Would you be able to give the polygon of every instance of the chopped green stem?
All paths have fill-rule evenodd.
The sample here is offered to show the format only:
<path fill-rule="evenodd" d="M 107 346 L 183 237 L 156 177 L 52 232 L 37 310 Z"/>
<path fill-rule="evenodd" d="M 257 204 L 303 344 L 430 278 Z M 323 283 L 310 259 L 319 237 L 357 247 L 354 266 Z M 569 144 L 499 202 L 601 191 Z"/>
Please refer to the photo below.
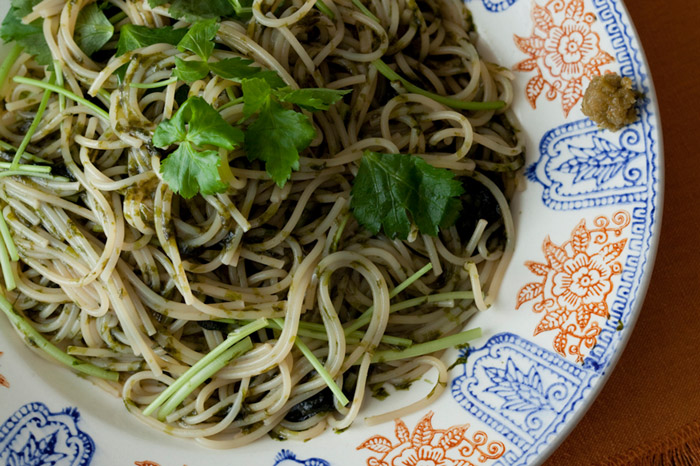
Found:
<path fill-rule="evenodd" d="M 390 306 L 390 312 L 394 312 L 405 309 L 417 306 L 422 304 L 429 303 L 452 300 L 459 299 L 457 300 L 467 299 L 472 300 L 474 299 L 474 295 L 472 291 L 463 291 L 459 292 L 449 292 L 441 293 L 419 297 L 403 301 Z"/>
<path fill-rule="evenodd" d="M 268 325 L 268 320 L 263 318 L 252 322 L 231 332 L 225 340 L 196 363 L 192 366 L 164 391 L 151 403 L 144 409 L 143 414 L 147 416 L 151 414 L 157 409 L 169 398 L 188 382 L 191 378 L 206 367 L 225 352 L 232 346 L 244 338 Z"/>
<path fill-rule="evenodd" d="M 431 270 L 433 267 L 432 263 L 428 263 L 401 283 L 390 292 L 390 297 L 394 297 L 407 288 L 417 280 Z"/>
<path fill-rule="evenodd" d="M 4 99 L 4 94 L 1 92 L 4 88 L 7 78 L 12 67 L 23 50 L 23 47 L 17 43 L 15 43 L 5 59 L 0 66 L 0 99 Z"/>
<path fill-rule="evenodd" d="M 432 269 L 432 263 L 428 263 L 401 283 L 389 293 L 390 298 L 394 297 Z M 362 327 L 370 322 L 373 310 L 373 306 L 371 306 L 357 319 L 344 329 L 346 336 Z"/>
<path fill-rule="evenodd" d="M 342 391 L 342 390 L 335 382 L 323 365 L 303 341 L 299 337 L 295 337 L 295 345 L 309 361 L 318 374 L 325 382 L 341 404 L 342 406 L 346 406 L 350 402 Z M 281 330 L 284 326 L 284 323 L 282 319 L 271 319 Z"/>
<path fill-rule="evenodd" d="M 24 77 L 16 76 L 12 79 L 16 82 L 35 86 L 46 90 L 47 89 L 62 95 L 64 95 L 68 98 L 89 108 L 96 112 L 96 114 L 103 118 L 105 121 L 109 121 L 109 115 L 107 111 L 84 98 L 80 97 L 72 92 L 55 85 L 41 81 Z"/>
<path fill-rule="evenodd" d="M 379 19 L 368 9 L 362 4 L 360 0 L 352 0 L 352 3 L 364 14 L 378 23 L 381 23 Z"/>
<path fill-rule="evenodd" d="M 226 88 L 225 91 L 230 101 L 232 101 L 236 99 L 236 97 L 232 86 L 230 86 Z"/>
<path fill-rule="evenodd" d="M 0 296 L 0 308 L 8 317 L 17 329 L 23 334 L 30 345 L 34 345 L 46 352 L 48 355 L 71 368 L 85 374 L 113 381 L 117 381 L 119 377 L 118 373 L 102 369 L 92 364 L 84 362 L 69 355 L 62 351 L 50 342 L 42 335 L 27 321 L 22 317 L 14 312 L 11 304 L 2 296 Z"/>
<path fill-rule="evenodd" d="M 0 212 L 0 232 L 3 241 L 6 247 L 10 257 L 13 262 L 19 260 L 19 257 L 17 249 L 6 221 L 1 211 Z"/>
<path fill-rule="evenodd" d="M 298 335 L 305 337 L 328 341 L 328 336 L 324 325 L 322 324 L 306 322 L 299 322 Z M 413 345 L 413 341 L 409 339 L 388 335 L 383 335 L 381 341 L 383 343 L 390 345 L 406 347 Z M 364 335 L 362 331 L 355 331 L 346 336 L 346 341 L 349 343 L 359 343 Z"/>
<path fill-rule="evenodd" d="M 157 82 L 149 83 L 129 83 L 130 87 L 141 89 L 151 89 L 168 86 L 169 85 L 177 82 L 177 77 L 170 77 L 169 79 Z"/>
<path fill-rule="evenodd" d="M 372 363 L 377 363 L 386 362 L 410 358 L 432 353 L 452 347 L 464 344 L 482 336 L 481 328 L 477 327 L 460 333 L 423 343 L 414 344 L 409 348 L 401 350 L 391 350 L 379 351 L 374 354 L 372 358 Z"/>
<path fill-rule="evenodd" d="M 39 165 L 19 164 L 16 169 L 18 171 L 38 173 L 51 173 L 51 167 L 46 165 Z M 5 169 L 9 169 L 13 168 L 9 162 L 0 162 L 0 168 Z"/>
<path fill-rule="evenodd" d="M 328 341 L 325 325 L 318 323 L 305 322 L 301 321 L 299 325 L 297 334 L 304 337 L 320 340 Z M 406 347 L 413 345 L 413 340 L 405 338 L 388 335 L 383 335 L 381 342 L 390 345 Z M 353 332 L 345 338 L 348 343 L 358 343 L 364 335 L 362 331 Z M 233 319 L 227 319 L 216 319 L 217 322 L 232 324 L 238 324 L 245 321 L 240 321 Z M 269 328 L 279 328 L 275 323 L 266 326 Z"/>
<path fill-rule="evenodd" d="M 324 0 L 317 0 L 315 4 L 316 8 L 322 13 L 327 16 L 331 19 L 335 19 L 335 15 L 323 1 Z"/>
<path fill-rule="evenodd" d="M 64 87 L 64 77 L 60 60 L 53 60 L 54 67 L 56 79 L 56 85 L 62 88 Z M 66 98 L 63 94 L 59 94 L 59 108 L 62 113 L 65 109 L 66 105 Z"/>
<path fill-rule="evenodd" d="M 105 89 L 102 88 L 97 91 L 97 94 L 108 102 L 109 102 L 111 98 L 111 94 Z"/>
<path fill-rule="evenodd" d="M 114 25 L 115 24 L 126 18 L 127 18 L 127 14 L 123 11 L 122 11 L 109 18 L 109 22 Z"/>
<path fill-rule="evenodd" d="M 398 81 L 405 87 L 407 91 L 428 97 L 438 102 L 450 107 L 465 110 L 495 110 L 503 108 L 506 102 L 500 101 L 489 101 L 485 102 L 469 101 L 464 101 L 430 92 L 416 86 L 391 69 L 387 64 L 380 59 L 372 61 L 372 64 L 383 76 L 391 81 Z"/>
<path fill-rule="evenodd" d="M 22 158 L 37 162 L 44 163 L 48 163 L 48 161 L 29 153 L 25 151 L 22 155 Z M 0 149 L 7 151 L 11 151 L 15 152 L 19 149 L 4 141 L 0 140 Z"/>
<path fill-rule="evenodd" d="M 234 9 L 235 12 L 237 16 L 240 16 L 244 14 L 251 13 L 252 13 L 252 8 L 250 7 L 244 7 L 240 4 L 239 0 L 229 0 Z"/>
<path fill-rule="evenodd" d="M 34 118 L 19 147 L 15 154 L 11 165 L 10 170 L 18 170 L 21 158 L 32 137 L 36 131 L 45 111 L 52 93 L 50 89 L 46 89 L 44 93 Z M 51 78 L 49 83 L 50 85 L 55 78 L 55 73 Z"/>
<path fill-rule="evenodd" d="M 16 284 L 11 266 L 10 257 L 4 241 L 0 243 L 0 266 L 4 278 L 6 289 L 10 291 L 16 288 Z"/>
<path fill-rule="evenodd" d="M 191 394 L 194 390 L 228 364 L 232 360 L 252 349 L 253 345 L 250 337 L 245 337 L 244 339 L 222 353 L 215 358 L 199 371 L 191 376 L 187 378 L 186 382 L 167 400 L 158 413 L 158 418 L 162 421 L 177 408 L 184 399 Z M 186 373 L 179 380 L 184 377 Z"/>
<path fill-rule="evenodd" d="M 224 104 L 216 109 L 216 110 L 220 112 L 224 110 L 225 109 L 243 102 L 245 98 L 241 97 L 238 97 L 240 98 L 235 98 Z"/>
<path fill-rule="evenodd" d="M 403 301 L 390 306 L 390 313 L 406 309 L 428 303 L 459 299 L 474 299 L 474 295 L 472 291 L 463 291 L 459 292 L 449 292 L 423 296 Z M 349 326 L 345 328 L 346 335 L 348 335 L 348 329 L 353 328 L 358 329 L 368 324 L 371 319 L 371 313 L 364 312 L 359 318 L 352 322 Z M 373 310 L 372 306 L 369 310 Z"/>

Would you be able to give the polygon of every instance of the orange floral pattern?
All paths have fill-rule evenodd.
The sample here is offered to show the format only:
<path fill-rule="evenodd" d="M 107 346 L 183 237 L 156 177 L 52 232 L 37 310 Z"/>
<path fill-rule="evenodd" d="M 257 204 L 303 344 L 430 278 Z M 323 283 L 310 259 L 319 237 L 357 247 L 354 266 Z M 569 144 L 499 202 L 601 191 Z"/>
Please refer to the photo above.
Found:
<path fill-rule="evenodd" d="M 10 385 L 8 380 L 1 374 L 0 375 L 0 386 L 3 386 L 7 388 L 10 388 Z M 4 355 L 2 354 L 4 353 L 0 352 L 0 356 Z"/>
<path fill-rule="evenodd" d="M 370 457 L 367 461 L 367 466 L 474 466 L 473 459 L 479 463 L 484 463 L 488 460 L 500 458 L 505 452 L 505 445 L 498 441 L 489 442 L 487 434 L 481 431 L 477 431 L 472 435 L 467 435 L 469 424 L 458 425 L 442 430 L 433 428 L 432 421 L 433 412 L 428 412 L 418 423 L 412 433 L 401 419 L 395 419 L 395 435 L 398 441 L 396 444 L 384 436 L 376 435 L 363 442 L 357 449 L 367 449 L 380 455 Z"/>
<path fill-rule="evenodd" d="M 515 45 L 530 57 L 515 65 L 515 70 L 526 72 L 535 71 L 536 75 L 529 80 L 526 86 L 526 97 L 534 109 L 539 96 L 546 90 L 546 99 L 553 100 L 560 96 L 565 117 L 584 95 L 584 78 L 589 80 L 594 76 L 601 74 L 600 67 L 614 61 L 613 56 L 602 50 L 599 45 L 600 37 L 592 29 L 592 24 L 595 20 L 595 15 L 584 12 L 584 0 L 551 0 L 544 7 L 534 4 L 531 15 L 534 25 L 531 37 L 514 36 Z"/>
<path fill-rule="evenodd" d="M 584 219 L 574 228 L 570 240 L 558 246 L 547 237 L 542 248 L 547 263 L 525 262 L 529 270 L 542 278 L 539 282 L 529 283 L 522 287 L 518 295 L 516 308 L 529 301 L 537 300 L 533 306 L 533 312 L 545 312 L 543 317 L 534 331 L 534 335 L 547 331 L 558 330 L 553 342 L 554 349 L 563 356 L 571 355 L 576 356 L 578 363 L 583 361 L 583 346 L 589 349 L 595 345 L 601 329 L 600 324 L 591 317 L 596 316 L 602 320 L 610 316 L 607 299 L 613 288 L 612 278 L 622 272 L 622 265 L 617 260 L 624 250 L 627 239 L 616 240 L 630 223 L 630 214 L 624 210 L 612 215 L 612 221 L 605 217 L 599 217 L 594 220 L 592 228 L 588 228 Z"/>

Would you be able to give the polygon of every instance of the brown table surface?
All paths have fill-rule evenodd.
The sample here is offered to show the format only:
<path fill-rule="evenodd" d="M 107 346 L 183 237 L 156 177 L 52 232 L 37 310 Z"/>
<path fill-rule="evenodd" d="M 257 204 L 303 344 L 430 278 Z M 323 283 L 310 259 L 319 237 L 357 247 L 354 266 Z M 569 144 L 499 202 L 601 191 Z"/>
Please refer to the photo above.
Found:
<path fill-rule="evenodd" d="M 626 4 L 641 39 L 650 67 L 659 101 L 664 143 L 665 171 L 665 191 L 660 245 L 650 285 L 641 314 L 622 357 L 601 393 L 581 422 L 544 465 L 548 466 L 609 465 L 700 465 L 700 307 L 700 150 L 698 144 L 700 137 L 700 0 L 626 0 Z M 668 451 L 676 452 L 673 460 Z"/>

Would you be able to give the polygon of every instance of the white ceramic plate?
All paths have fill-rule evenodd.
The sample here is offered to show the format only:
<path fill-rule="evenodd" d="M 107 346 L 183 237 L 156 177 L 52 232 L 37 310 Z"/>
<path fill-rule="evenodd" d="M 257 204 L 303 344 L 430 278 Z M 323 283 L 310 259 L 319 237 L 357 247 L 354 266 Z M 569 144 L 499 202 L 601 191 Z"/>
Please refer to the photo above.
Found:
<path fill-rule="evenodd" d="M 25 348 L 4 317 L 0 323 L 0 434 L 0 464 L 49 464 L 58 466 L 157 465 L 362 465 L 378 466 L 539 465 L 575 426 L 604 384 L 621 353 L 640 310 L 651 272 L 659 233 L 662 186 L 662 152 L 658 109 L 650 76 L 637 36 L 621 0 L 468 0 L 481 36 L 480 49 L 487 57 L 515 71 L 516 83 L 515 109 L 527 143 L 527 186 L 513 202 L 517 231 L 517 247 L 495 307 L 472 320 L 468 326 L 481 326 L 485 336 L 472 344 L 466 362 L 452 369 L 448 390 L 429 408 L 394 423 L 368 427 L 359 420 L 341 435 L 329 431 L 306 443 L 279 442 L 267 438 L 236 451 L 214 451 L 152 431 L 130 416 L 122 404 L 75 375 L 40 358 Z M 581 95 L 591 76 L 612 71 L 628 76 L 645 95 L 639 106 L 640 120 L 617 133 L 599 130 L 579 112 Z M 363 413 L 380 413 L 390 408 L 394 398 L 424 396 L 432 385 L 416 382 L 410 391 L 381 402 L 370 398 Z M 3 18 L 10 1 L 0 0 L 0 14 Z M 42 461 L 11 463 L 31 455 Z M 451 362 L 460 354 L 453 350 L 444 357 Z"/>

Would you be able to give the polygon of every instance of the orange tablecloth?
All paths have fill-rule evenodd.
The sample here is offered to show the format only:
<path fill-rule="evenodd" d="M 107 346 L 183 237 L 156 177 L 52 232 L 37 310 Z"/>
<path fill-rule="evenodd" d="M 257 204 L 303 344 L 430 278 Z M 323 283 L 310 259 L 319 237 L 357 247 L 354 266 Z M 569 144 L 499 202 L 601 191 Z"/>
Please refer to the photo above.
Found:
<path fill-rule="evenodd" d="M 639 34 L 649 62 L 659 101 L 665 150 L 665 188 L 661 240 L 650 287 L 640 316 L 627 347 L 604 389 L 579 425 L 544 465 L 552 466 L 605 465 L 700 465 L 700 129 L 700 0 L 627 0 L 626 3 Z"/>

